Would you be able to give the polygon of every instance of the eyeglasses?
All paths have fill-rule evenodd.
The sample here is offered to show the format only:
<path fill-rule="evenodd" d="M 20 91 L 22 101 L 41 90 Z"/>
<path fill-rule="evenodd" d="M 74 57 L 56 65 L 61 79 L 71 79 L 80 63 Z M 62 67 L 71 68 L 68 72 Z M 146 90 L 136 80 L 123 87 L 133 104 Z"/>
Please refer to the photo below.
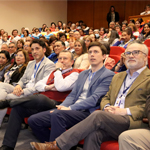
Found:
<path fill-rule="evenodd" d="M 132 51 L 128 51 L 123 54 L 127 57 L 128 57 L 132 54 L 134 57 L 138 56 L 138 55 L 140 52 L 146 55 L 147 55 L 147 54 L 139 50 L 133 50 L 135 51 L 130 52 Z"/>
<path fill-rule="evenodd" d="M 14 46 L 10 46 L 12 47 L 7 47 L 10 48 L 14 48 Z"/>
<path fill-rule="evenodd" d="M 13 56 L 18 57 L 23 57 L 23 55 L 14 54 L 16 55 Z"/>
<path fill-rule="evenodd" d="M 29 47 L 29 45 L 24 45 L 24 47 Z"/>

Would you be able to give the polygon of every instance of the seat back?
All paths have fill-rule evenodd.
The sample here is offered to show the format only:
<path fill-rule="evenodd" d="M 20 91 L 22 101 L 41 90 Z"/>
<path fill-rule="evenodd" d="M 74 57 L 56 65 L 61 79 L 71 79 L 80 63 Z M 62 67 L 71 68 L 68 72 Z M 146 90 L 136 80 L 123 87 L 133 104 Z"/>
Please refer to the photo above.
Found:
<path fill-rule="evenodd" d="M 150 46 L 150 39 L 148 39 L 144 41 L 144 44 L 148 46 L 149 48 Z"/>
<path fill-rule="evenodd" d="M 113 58 L 115 61 L 115 66 L 119 60 L 120 60 L 121 56 L 115 55 L 109 55 L 109 57 Z"/>
<path fill-rule="evenodd" d="M 115 46 L 111 46 L 110 49 L 110 54 L 108 55 L 117 55 L 120 56 L 123 52 L 124 54 L 125 49 L 123 47 Z"/>

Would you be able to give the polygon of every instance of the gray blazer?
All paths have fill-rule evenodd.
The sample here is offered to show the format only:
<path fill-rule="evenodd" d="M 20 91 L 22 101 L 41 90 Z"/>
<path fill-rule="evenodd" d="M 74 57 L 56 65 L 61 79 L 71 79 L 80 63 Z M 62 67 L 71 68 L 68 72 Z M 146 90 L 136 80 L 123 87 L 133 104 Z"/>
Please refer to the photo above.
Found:
<path fill-rule="evenodd" d="M 36 92 L 36 89 L 34 87 L 30 88 L 26 88 L 26 84 L 31 80 L 31 77 L 34 71 L 34 69 L 36 62 L 34 59 L 32 62 L 31 60 L 28 64 L 24 74 L 17 84 L 18 84 L 23 88 L 24 94 L 24 95 L 28 95 L 32 94 Z M 43 61 L 42 61 L 40 66 L 36 74 L 35 79 L 35 83 L 36 83 L 45 77 L 52 71 L 55 69 L 55 64 L 47 58 L 45 56 Z"/>

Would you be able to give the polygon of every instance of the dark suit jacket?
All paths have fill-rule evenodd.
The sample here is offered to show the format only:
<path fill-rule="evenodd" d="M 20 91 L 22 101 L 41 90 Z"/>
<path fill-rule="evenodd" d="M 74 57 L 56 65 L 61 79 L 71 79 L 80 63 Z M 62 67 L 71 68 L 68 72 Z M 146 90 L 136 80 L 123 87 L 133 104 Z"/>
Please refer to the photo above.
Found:
<path fill-rule="evenodd" d="M 147 68 L 143 70 L 133 83 L 126 96 L 125 101 L 125 108 L 129 108 L 132 115 L 130 117 L 129 115 L 130 121 L 130 129 L 135 128 L 145 127 L 145 125 L 142 121 L 142 119 L 144 115 L 145 103 L 146 103 L 147 95 L 150 95 L 150 70 Z M 110 85 L 109 90 L 105 96 L 103 98 L 101 102 L 101 109 L 104 109 L 104 106 L 109 103 L 110 105 L 114 105 L 118 94 L 122 85 L 123 82 L 127 74 L 125 70 L 124 72 L 119 73 L 114 76 Z"/>

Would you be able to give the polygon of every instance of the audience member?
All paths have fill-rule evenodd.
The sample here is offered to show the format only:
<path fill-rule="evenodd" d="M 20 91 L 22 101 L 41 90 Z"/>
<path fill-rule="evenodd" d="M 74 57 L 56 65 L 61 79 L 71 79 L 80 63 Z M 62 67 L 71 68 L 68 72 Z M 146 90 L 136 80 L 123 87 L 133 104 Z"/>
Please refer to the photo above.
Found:
<path fill-rule="evenodd" d="M 59 33 L 60 37 L 60 41 L 61 41 L 65 43 L 65 47 L 68 47 L 69 45 L 69 43 L 67 41 L 67 35 L 64 33 Z"/>
<path fill-rule="evenodd" d="M 139 32 L 136 27 L 133 23 L 129 23 L 128 26 L 129 27 L 132 29 L 133 35 L 136 39 L 139 35 Z"/>
<path fill-rule="evenodd" d="M 115 29 L 118 33 L 120 37 L 122 34 L 121 30 L 121 26 L 119 25 L 115 25 Z"/>
<path fill-rule="evenodd" d="M 85 44 L 86 43 L 82 40 L 77 40 L 75 41 L 74 50 L 75 48 L 74 59 L 75 59 L 74 68 L 81 69 L 88 69 L 90 65 L 89 63 L 87 50 Z"/>
<path fill-rule="evenodd" d="M 50 49 L 53 50 L 54 50 L 54 46 L 56 41 L 57 41 L 57 38 L 53 35 L 51 36 L 50 37 L 49 41 Z"/>
<path fill-rule="evenodd" d="M 25 42 L 28 42 L 32 43 L 32 38 L 28 36 L 29 37 L 27 37 Z"/>
<path fill-rule="evenodd" d="M 109 27 L 109 28 L 114 29 L 115 29 L 115 22 L 114 21 L 110 22 Z"/>
<path fill-rule="evenodd" d="M 44 25 L 43 23 L 42 28 L 39 28 L 39 32 L 45 32 L 45 28 L 48 26 L 45 24 Z"/>
<path fill-rule="evenodd" d="M 121 26 L 122 31 L 124 31 L 128 24 L 126 23 L 122 23 L 122 28 Z"/>
<path fill-rule="evenodd" d="M 1 29 L 0 32 L 0 38 L 2 38 L 2 36 L 5 32 L 4 29 Z"/>
<path fill-rule="evenodd" d="M 10 42 L 17 42 L 20 38 L 18 35 L 18 31 L 19 30 L 15 29 L 12 31 L 12 35 L 9 39 Z"/>
<path fill-rule="evenodd" d="M 26 50 L 29 56 L 29 59 L 30 61 L 33 60 L 35 59 L 33 58 L 31 49 L 30 44 L 32 43 L 28 42 L 25 42 L 24 45 L 24 50 Z"/>
<path fill-rule="evenodd" d="M 109 85 L 114 74 L 103 66 L 103 62 L 106 52 L 106 48 L 102 45 L 99 44 L 101 43 L 94 43 L 93 41 L 89 47 L 89 60 L 91 64 L 91 69 L 89 70 L 84 71 L 80 74 L 75 86 L 70 94 L 61 105 L 57 106 L 57 111 L 56 109 L 50 112 L 45 112 L 31 116 L 29 119 L 29 123 L 34 133 L 38 138 L 41 142 L 47 141 L 51 141 L 55 140 L 55 139 L 69 128 L 73 126 L 79 122 L 83 120 L 91 114 L 98 108 L 102 98 L 106 93 L 108 89 Z M 34 142 L 30 144 L 36 149 L 37 143 Z M 47 117 L 52 119 L 49 119 L 43 123 L 42 118 L 47 118 L 46 115 Z M 46 122 L 47 123 L 47 130 L 44 128 Z M 50 125 L 51 127 L 51 132 L 48 128 Z M 35 123 L 38 121 L 39 126 Z M 95 61 L 92 61 L 94 57 Z M 97 51 L 96 55 L 95 51 Z M 45 149 L 44 146 L 43 149 Z M 91 80 L 90 78 L 91 75 Z M 45 129 L 44 131 L 43 128 Z"/>
<path fill-rule="evenodd" d="M 89 35 L 94 34 L 94 30 L 91 26 L 91 28 L 89 28 Z"/>
<path fill-rule="evenodd" d="M 86 35 L 90 34 L 89 33 L 89 27 L 84 23 L 83 22 L 81 27 L 85 34 Z"/>
<path fill-rule="evenodd" d="M 71 31 L 75 32 L 76 30 L 76 25 L 73 23 L 71 26 Z"/>
<path fill-rule="evenodd" d="M 32 36 L 34 39 L 39 39 L 40 35 L 41 36 L 43 35 L 40 33 L 38 28 L 36 28 L 35 31 L 34 35 L 33 33 Z"/>
<path fill-rule="evenodd" d="M 84 37 L 84 41 L 86 46 L 87 51 L 90 44 L 92 41 L 92 39 L 90 35 L 88 35 Z"/>
<path fill-rule="evenodd" d="M 133 39 L 132 29 L 128 27 L 129 28 L 127 28 L 123 31 L 122 32 L 122 36 L 121 36 L 119 41 L 118 41 L 112 46 L 118 46 L 122 47 L 126 49 L 128 44 L 135 39 Z"/>
<path fill-rule="evenodd" d="M 55 63 L 57 63 L 59 54 L 62 50 L 65 50 L 65 43 L 61 41 L 56 41 L 54 45 L 54 53 L 50 54 L 50 56 L 48 56 L 49 59 Z"/>
<path fill-rule="evenodd" d="M 7 44 L 3 44 L 1 47 L 1 51 L 4 50 L 4 51 L 8 51 L 9 53 L 9 49 Z"/>
<path fill-rule="evenodd" d="M 53 21 L 51 24 L 50 30 L 53 32 L 55 31 L 56 25 Z"/>
<path fill-rule="evenodd" d="M 63 25 L 62 21 L 58 21 L 57 25 L 59 30 L 62 29 L 62 25 Z"/>
<path fill-rule="evenodd" d="M 80 39 L 81 36 L 80 35 L 79 31 L 75 31 L 73 34 L 73 36 L 76 40 Z M 70 33 L 69 36 L 70 38 Z"/>
<path fill-rule="evenodd" d="M 146 15 L 150 14 L 150 5 L 148 5 L 150 4 L 146 5 L 145 10 L 144 12 L 140 13 L 140 15 Z"/>
<path fill-rule="evenodd" d="M 144 26 L 144 33 L 141 33 L 138 38 L 140 41 L 144 42 L 145 40 L 150 38 L 150 23 L 146 23 Z"/>
<path fill-rule="evenodd" d="M 83 40 L 85 34 L 83 29 L 79 29 L 80 37 L 81 40 Z"/>
<path fill-rule="evenodd" d="M 8 37 L 8 33 L 6 31 L 4 34 L 3 32 L 2 38 L 0 40 L 0 48 L 1 48 L 3 44 L 7 44 L 7 46 L 10 42 L 8 39 L 7 41 Z"/>
<path fill-rule="evenodd" d="M 20 38 L 17 42 L 17 51 L 19 49 L 23 49 L 24 43 L 25 42 L 21 39 Z"/>
<path fill-rule="evenodd" d="M 50 36 L 54 35 L 51 33 L 51 29 L 47 28 L 46 30 L 46 34 L 43 36 L 45 36 L 48 41 L 50 37 Z"/>
<path fill-rule="evenodd" d="M 107 18 L 108 26 L 111 24 L 109 23 L 113 21 L 114 23 L 119 21 L 119 13 L 115 11 L 115 7 L 113 6 L 111 6 L 108 14 L 107 13 Z"/>
<path fill-rule="evenodd" d="M 20 49 L 16 52 L 15 53 L 15 59 L 13 64 L 9 67 L 7 69 L 2 79 L 3 82 L 0 82 L 0 87 L 1 95 L 0 100 L 5 100 L 7 96 L 7 94 L 11 93 L 12 92 L 11 89 L 12 87 L 16 86 L 16 84 L 23 75 L 25 71 L 26 67 L 28 63 L 29 59 L 27 52 L 21 49 Z M 0 110 L 0 126 L 1 126 L 4 116 L 6 115 L 7 109 L 2 109 L 4 110 Z"/>
<path fill-rule="evenodd" d="M 69 150 L 73 146 L 77 144 L 80 140 L 84 139 L 84 143 L 83 150 L 99 150 L 103 141 L 113 140 L 117 140 L 119 135 L 124 131 L 130 129 L 146 127 L 142 120 L 144 113 L 144 108 L 146 101 L 147 97 L 150 93 L 150 83 L 149 85 L 150 80 L 149 76 L 150 72 L 146 65 L 148 52 L 148 48 L 144 44 L 138 43 L 133 43 L 125 50 L 126 62 L 128 68 L 127 72 L 123 72 L 115 75 L 111 83 L 109 90 L 101 102 L 101 110 L 96 111 L 94 112 L 81 122 L 77 124 L 70 129 L 65 132 L 55 139 L 56 141 L 49 143 L 42 144 L 36 143 L 31 143 L 35 148 L 38 146 L 42 146 L 49 150 Z M 135 62 L 132 61 L 134 58 Z M 126 86 L 123 85 L 126 84 Z"/>
<path fill-rule="evenodd" d="M 141 34 L 142 30 L 143 30 L 143 26 L 142 26 L 140 21 L 138 20 L 136 20 L 135 25 L 140 34 Z"/>
<path fill-rule="evenodd" d="M 8 48 L 9 48 L 9 52 L 11 60 L 12 63 L 14 60 L 14 54 L 17 50 L 16 44 L 14 42 L 10 42 Z"/>
<path fill-rule="evenodd" d="M 97 39 L 95 35 L 96 34 L 90 34 L 90 36 L 92 40 L 92 42 L 98 41 L 97 40 Z"/>
<path fill-rule="evenodd" d="M 106 39 L 107 34 L 105 28 L 103 27 L 100 28 L 100 33 L 99 34 L 100 36 L 99 41 L 102 41 L 105 37 Z"/>
<path fill-rule="evenodd" d="M 4 77 L 4 74 L 7 69 L 10 65 L 10 56 L 8 51 L 3 50 L 1 51 L 0 52 L 0 81 L 2 81 Z"/>
<path fill-rule="evenodd" d="M 68 50 L 73 53 L 75 52 L 74 46 L 75 40 L 76 39 L 72 37 L 70 38 L 69 39 L 69 47 L 66 48 L 66 50 Z"/>

